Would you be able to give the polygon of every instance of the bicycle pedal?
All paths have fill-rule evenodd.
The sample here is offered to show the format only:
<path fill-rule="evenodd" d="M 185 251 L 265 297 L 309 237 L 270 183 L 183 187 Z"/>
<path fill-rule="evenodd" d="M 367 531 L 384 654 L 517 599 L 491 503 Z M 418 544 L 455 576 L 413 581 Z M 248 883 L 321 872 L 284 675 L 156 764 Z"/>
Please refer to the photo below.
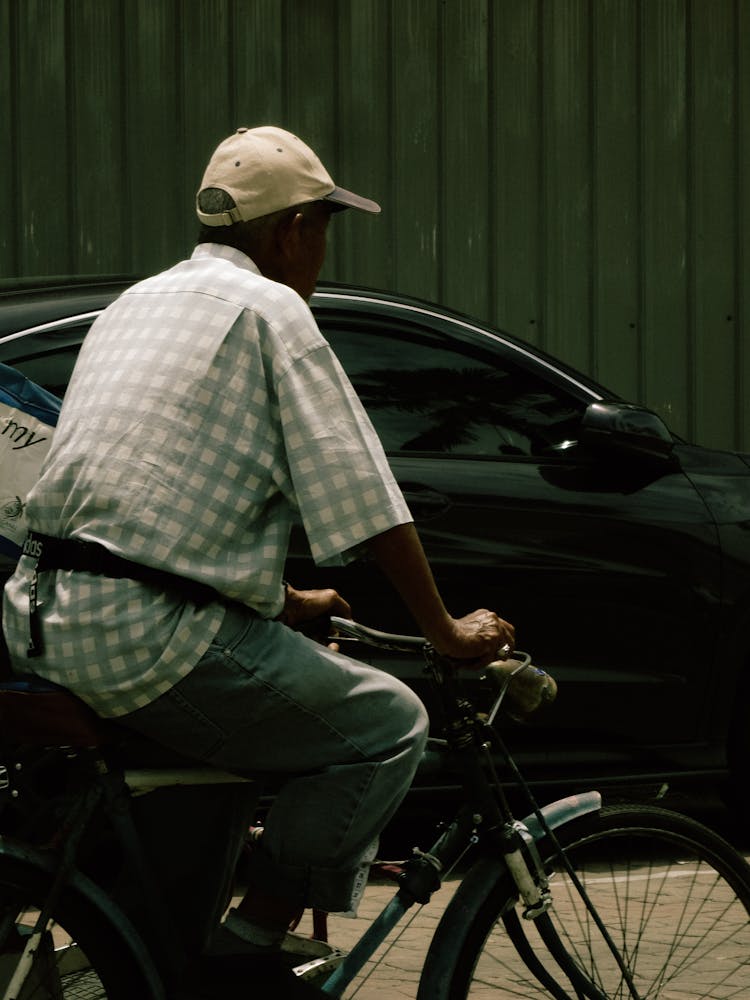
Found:
<path fill-rule="evenodd" d="M 346 957 L 346 953 L 334 948 L 328 956 L 315 958 L 303 964 L 295 966 L 292 970 L 297 977 L 308 982 L 322 982 L 341 964 Z"/>

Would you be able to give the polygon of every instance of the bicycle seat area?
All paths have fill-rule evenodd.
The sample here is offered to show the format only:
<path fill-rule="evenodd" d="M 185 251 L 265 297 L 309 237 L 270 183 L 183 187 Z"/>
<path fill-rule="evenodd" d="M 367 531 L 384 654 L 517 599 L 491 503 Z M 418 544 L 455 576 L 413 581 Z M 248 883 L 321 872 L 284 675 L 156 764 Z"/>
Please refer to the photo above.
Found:
<path fill-rule="evenodd" d="M 105 750 L 108 760 L 120 767 L 159 768 L 196 768 L 195 761 L 148 738 L 119 726 L 116 721 L 100 717 L 89 706 L 70 691 L 35 675 L 16 675 L 10 679 L 0 679 L 0 744 L 6 748 L 16 746 L 44 748 L 56 747 Z"/>
<path fill-rule="evenodd" d="M 78 748 L 100 747 L 111 740 L 106 723 L 91 708 L 69 691 L 41 678 L 32 675 L 0 680 L 0 737 L 4 743 L 37 746 L 64 746 Z"/>

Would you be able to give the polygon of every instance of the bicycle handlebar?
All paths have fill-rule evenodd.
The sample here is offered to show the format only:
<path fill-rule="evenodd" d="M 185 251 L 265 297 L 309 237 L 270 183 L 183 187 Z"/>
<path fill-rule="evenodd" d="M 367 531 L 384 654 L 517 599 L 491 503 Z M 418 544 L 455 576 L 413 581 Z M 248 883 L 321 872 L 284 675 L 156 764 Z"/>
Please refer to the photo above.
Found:
<path fill-rule="evenodd" d="M 428 643 L 423 637 L 383 632 L 347 619 L 336 616 L 331 616 L 331 626 L 342 636 L 357 639 L 367 644 L 381 649 L 408 652 L 423 650 Z"/>
<path fill-rule="evenodd" d="M 553 678 L 544 671 L 531 665 L 531 656 L 527 653 L 516 650 L 506 658 L 499 653 L 498 660 L 485 667 L 484 674 L 492 680 L 501 693 L 491 714 L 491 722 L 507 693 L 517 717 L 527 717 L 543 705 L 554 701 L 557 693 L 557 686 Z M 424 651 L 429 645 L 423 637 L 384 632 L 338 616 L 331 616 L 331 625 L 340 637 L 355 639 L 378 649 L 403 652 Z M 440 657 L 441 662 L 454 668 L 460 668 L 462 661 L 446 660 Z"/>

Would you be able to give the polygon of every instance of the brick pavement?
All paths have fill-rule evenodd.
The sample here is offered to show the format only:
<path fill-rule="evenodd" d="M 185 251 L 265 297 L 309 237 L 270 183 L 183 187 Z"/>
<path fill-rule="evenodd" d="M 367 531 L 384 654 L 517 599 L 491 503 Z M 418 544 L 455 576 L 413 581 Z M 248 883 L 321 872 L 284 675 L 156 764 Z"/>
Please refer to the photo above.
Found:
<path fill-rule="evenodd" d="M 377 951 L 356 982 L 344 996 L 357 1000 L 415 1000 L 421 971 L 431 937 L 459 882 L 447 881 L 435 895 L 428 906 L 412 908 L 392 932 L 384 945 Z M 331 914 L 329 918 L 329 939 L 334 946 L 348 952 L 395 893 L 395 886 L 372 884 L 367 888 L 355 919 Z M 306 914 L 296 933 L 311 934 L 311 918 Z"/>
<path fill-rule="evenodd" d="M 664 911 L 660 917 L 666 934 L 672 935 L 677 921 L 684 920 L 684 885 L 697 883 L 696 904 L 686 936 L 696 940 L 706 939 L 706 957 L 696 975 L 677 979 L 677 985 L 659 994 L 662 1000 L 689 1000 L 700 997 L 723 998 L 750 997 L 750 926 L 740 918 L 736 930 L 724 935 L 725 928 L 731 923 L 724 910 L 726 904 L 710 875 L 700 873 L 688 862 L 671 866 L 660 890 Z M 447 881 L 426 907 L 414 907 L 396 928 L 357 981 L 345 994 L 346 1000 L 415 1000 L 422 966 L 432 935 L 459 882 Z M 360 905 L 358 916 L 353 919 L 336 916 L 329 917 L 330 940 L 337 947 L 348 951 L 395 892 L 392 885 L 370 885 Z M 486 987 L 472 991 L 472 1000 L 507 1000 L 527 998 L 528 994 L 520 979 L 514 986 L 514 971 L 519 961 L 509 945 L 497 964 L 493 961 L 486 969 Z M 639 884 L 646 884 L 645 874 L 623 875 L 619 879 L 628 885 L 628 898 L 637 901 Z M 558 882 L 554 892 L 556 909 L 563 920 L 569 919 L 564 885 Z M 613 904 L 608 910 L 596 897 L 602 918 L 608 926 L 616 927 L 619 916 Z M 717 912 L 720 916 L 716 943 L 712 945 L 710 936 Z M 723 981 L 727 964 L 732 969 L 745 962 L 738 975 L 734 972 L 728 981 Z M 297 931 L 310 934 L 311 924 L 307 916 Z M 651 961 L 658 968 L 664 957 L 658 949 Z M 643 964 L 650 961 L 645 953 L 638 957 Z M 596 893 L 596 880 L 589 891 Z M 603 881 L 609 881 L 609 875 L 602 874 Z"/>

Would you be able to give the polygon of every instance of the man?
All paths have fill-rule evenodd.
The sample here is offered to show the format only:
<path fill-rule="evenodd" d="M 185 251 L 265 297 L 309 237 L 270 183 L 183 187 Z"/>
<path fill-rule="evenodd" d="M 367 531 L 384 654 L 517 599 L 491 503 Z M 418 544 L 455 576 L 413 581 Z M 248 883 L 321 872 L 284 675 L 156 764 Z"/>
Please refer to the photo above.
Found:
<path fill-rule="evenodd" d="M 304 904 L 331 911 L 347 909 L 358 864 L 407 791 L 424 746 L 428 721 L 419 699 L 396 679 L 358 664 L 296 631 L 304 623 L 332 613 L 348 616 L 349 606 L 335 591 L 298 592 L 282 581 L 291 520 L 300 516 L 317 564 L 336 564 L 367 552 L 401 594 L 423 634 L 442 652 L 483 665 L 513 639 L 513 628 L 486 609 L 455 620 L 443 606 L 410 516 L 373 428 L 307 306 L 323 262 L 330 217 L 346 207 L 377 214 L 377 204 L 336 186 L 316 155 L 300 139 L 276 127 L 240 129 L 216 148 L 196 199 L 202 234 L 191 258 L 127 291 L 99 318 L 86 338 L 66 396 L 50 455 L 26 506 L 33 543 L 5 590 L 4 625 L 13 661 L 71 689 L 101 714 L 182 753 L 232 771 L 289 776 L 270 810 L 261 846 L 252 854 L 248 894 L 231 918 L 224 938 L 264 957 L 274 952 L 293 914 Z"/>

